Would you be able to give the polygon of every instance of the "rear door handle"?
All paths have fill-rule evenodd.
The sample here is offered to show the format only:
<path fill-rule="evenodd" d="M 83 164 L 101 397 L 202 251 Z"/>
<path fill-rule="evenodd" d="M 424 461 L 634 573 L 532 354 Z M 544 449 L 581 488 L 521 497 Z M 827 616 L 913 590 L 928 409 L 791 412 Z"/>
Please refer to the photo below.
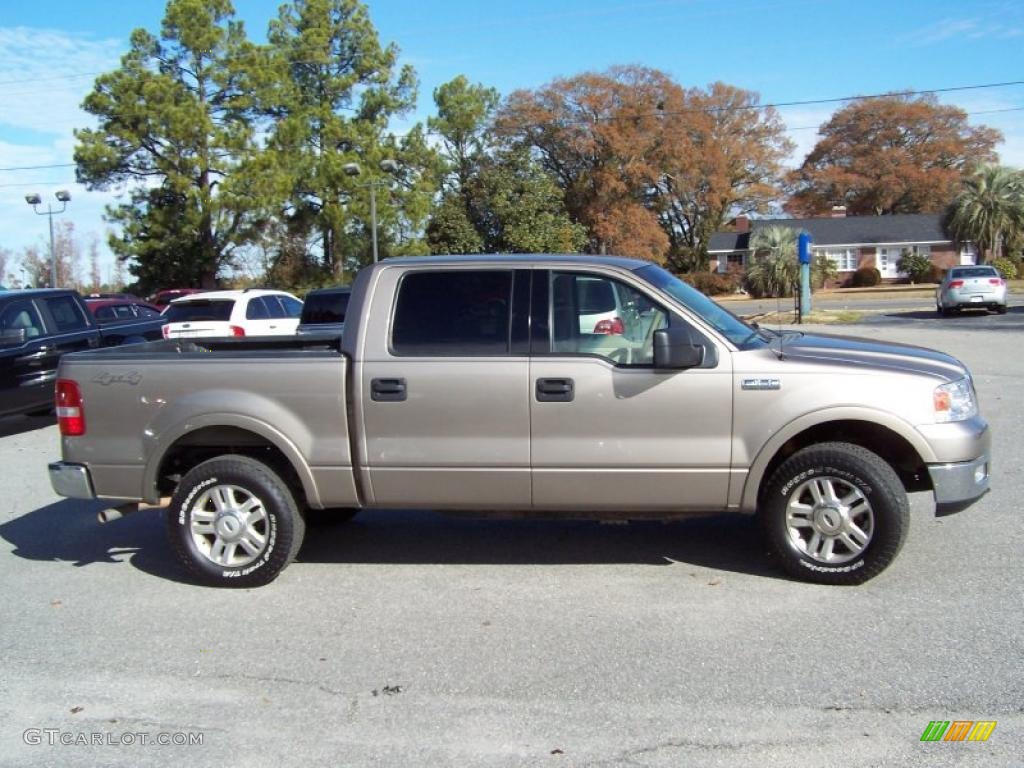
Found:
<path fill-rule="evenodd" d="M 570 378 L 544 378 L 536 380 L 536 387 L 535 394 L 537 402 L 572 402 L 574 398 L 574 380 Z"/>
<path fill-rule="evenodd" d="M 379 402 L 395 402 L 406 401 L 407 395 L 406 380 L 403 378 L 376 378 L 371 380 L 371 400 Z"/>

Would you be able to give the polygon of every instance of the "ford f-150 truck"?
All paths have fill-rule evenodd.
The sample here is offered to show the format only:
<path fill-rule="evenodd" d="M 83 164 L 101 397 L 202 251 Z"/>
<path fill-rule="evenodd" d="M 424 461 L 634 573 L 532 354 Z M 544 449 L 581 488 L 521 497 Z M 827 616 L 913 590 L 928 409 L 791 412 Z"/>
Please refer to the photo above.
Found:
<path fill-rule="evenodd" d="M 915 347 L 751 327 L 662 268 L 648 262 L 620 258 L 533 255 L 406 258 L 387 260 L 359 272 L 342 335 L 284 339 L 176 340 L 75 354 L 62 359 L 56 391 L 64 460 L 50 465 L 51 484 L 63 496 L 115 500 L 101 517 L 166 504 L 170 543 L 192 575 L 207 583 L 251 586 L 269 582 L 292 560 L 301 544 L 307 510 L 331 510 L 345 517 L 360 509 L 424 508 L 603 519 L 662 519 L 725 511 L 758 515 L 780 564 L 791 574 L 826 584 L 858 584 L 881 572 L 897 555 L 908 531 L 908 491 L 931 490 L 939 514 L 966 507 L 989 489 L 990 437 L 968 369 L 947 354 Z"/>

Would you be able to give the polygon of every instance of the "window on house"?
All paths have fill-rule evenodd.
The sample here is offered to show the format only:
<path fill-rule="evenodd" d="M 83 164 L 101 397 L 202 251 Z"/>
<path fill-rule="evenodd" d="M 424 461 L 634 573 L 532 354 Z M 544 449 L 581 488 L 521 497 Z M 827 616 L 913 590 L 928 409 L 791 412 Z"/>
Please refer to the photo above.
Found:
<path fill-rule="evenodd" d="M 730 267 L 737 267 L 741 269 L 744 267 L 744 253 L 731 253 L 729 254 L 719 254 L 718 261 L 717 272 L 723 274 L 729 271 Z"/>
<path fill-rule="evenodd" d="M 848 248 L 846 249 L 826 249 L 819 251 L 832 261 L 840 272 L 856 271 L 859 265 L 859 254 L 858 249 Z"/>

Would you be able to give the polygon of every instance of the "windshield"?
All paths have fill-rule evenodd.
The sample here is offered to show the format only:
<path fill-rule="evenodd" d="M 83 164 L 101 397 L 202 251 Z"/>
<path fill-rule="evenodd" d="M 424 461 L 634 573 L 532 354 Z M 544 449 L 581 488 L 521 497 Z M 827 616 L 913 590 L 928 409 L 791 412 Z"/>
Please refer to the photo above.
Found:
<path fill-rule="evenodd" d="M 636 270 L 636 274 L 681 303 L 716 329 L 739 348 L 749 348 L 764 345 L 765 341 L 756 328 L 752 327 L 696 289 L 662 268 L 652 264 Z"/>

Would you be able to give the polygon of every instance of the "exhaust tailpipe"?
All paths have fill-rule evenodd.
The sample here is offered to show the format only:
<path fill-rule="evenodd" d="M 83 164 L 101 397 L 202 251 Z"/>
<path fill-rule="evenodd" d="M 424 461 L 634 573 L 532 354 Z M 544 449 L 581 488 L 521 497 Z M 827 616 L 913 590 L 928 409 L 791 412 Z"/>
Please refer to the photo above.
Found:
<path fill-rule="evenodd" d="M 138 503 L 127 503 L 122 505 L 101 510 L 97 515 L 98 523 L 104 524 L 121 518 L 138 510 Z"/>

